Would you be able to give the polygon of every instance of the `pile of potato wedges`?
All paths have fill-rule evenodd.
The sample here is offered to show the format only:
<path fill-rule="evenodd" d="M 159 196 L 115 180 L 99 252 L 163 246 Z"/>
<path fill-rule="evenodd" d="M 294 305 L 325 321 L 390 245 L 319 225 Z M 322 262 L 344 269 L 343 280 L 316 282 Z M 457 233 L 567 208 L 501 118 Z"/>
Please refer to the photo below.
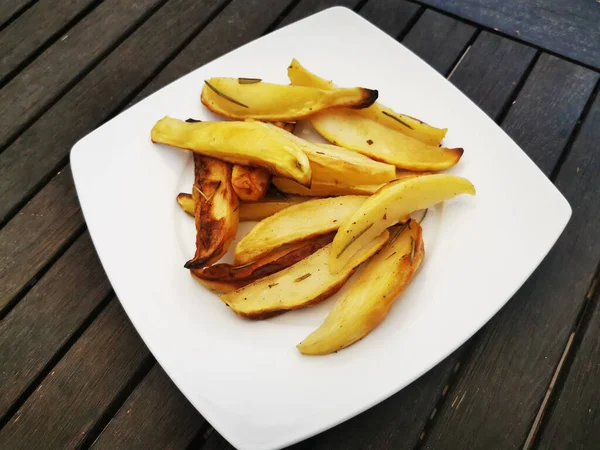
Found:
<path fill-rule="evenodd" d="M 425 255 L 421 225 L 411 218 L 411 214 L 462 194 L 476 194 L 470 180 L 442 172 L 456 165 L 463 156 L 463 148 L 446 148 L 440 144 L 448 130 L 434 127 L 377 103 L 378 91 L 360 87 L 340 88 L 310 72 L 294 59 L 288 68 L 289 85 L 271 84 L 256 78 L 212 78 L 205 81 L 200 100 L 209 110 L 229 120 L 206 122 L 165 117 L 155 124 L 150 134 L 153 142 L 194 152 L 194 178 L 191 192 L 178 194 L 177 200 L 183 210 L 194 217 L 196 229 L 196 247 L 192 258 L 184 264 L 195 278 L 214 293 L 241 318 L 262 319 L 320 302 L 337 292 L 361 265 L 366 265 L 326 318 L 323 324 L 296 346 L 305 355 L 323 355 L 336 352 L 363 338 L 383 321 L 395 300 L 415 275 Z M 297 121 L 308 121 L 330 144 L 314 143 L 292 134 Z M 231 246 L 240 221 L 259 221 L 234 247 L 234 264 L 218 263 Z"/>

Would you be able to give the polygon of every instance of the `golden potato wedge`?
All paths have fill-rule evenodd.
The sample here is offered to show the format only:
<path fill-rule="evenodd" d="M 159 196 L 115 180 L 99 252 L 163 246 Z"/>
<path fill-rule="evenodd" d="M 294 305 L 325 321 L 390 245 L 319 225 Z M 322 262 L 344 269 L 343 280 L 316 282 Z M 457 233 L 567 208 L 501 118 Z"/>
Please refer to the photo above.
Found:
<path fill-rule="evenodd" d="M 371 185 L 349 185 L 341 183 L 314 181 L 309 189 L 308 188 L 288 179 L 277 177 L 273 177 L 272 182 L 275 187 L 279 190 L 286 193 L 309 197 L 322 197 L 346 195 L 370 195 L 376 192 L 376 191 L 385 184 Z"/>
<path fill-rule="evenodd" d="M 261 167 L 254 167 L 238 165 L 237 164 L 233 166 L 232 177 L 232 183 L 234 190 L 241 201 L 256 201 L 261 199 L 265 196 L 270 184 L 271 178 L 271 173 L 267 170 Z"/>
<path fill-rule="evenodd" d="M 416 221 L 410 221 L 410 229 L 407 225 L 396 239 L 392 238 L 384 248 L 368 262 L 364 269 L 353 282 L 345 296 L 339 300 L 322 325 L 296 346 L 304 355 L 326 355 L 345 348 L 361 339 L 378 326 L 385 318 L 398 296 L 406 287 L 419 267 L 424 256 L 424 250 L 421 227 Z M 390 235 L 394 236 L 394 230 L 390 228 Z"/>
<path fill-rule="evenodd" d="M 239 218 L 240 222 L 249 221 L 259 221 L 276 213 L 288 207 L 311 199 L 311 197 L 305 197 L 294 195 L 289 195 L 281 196 L 268 196 L 256 202 L 240 203 Z M 181 193 L 177 197 L 177 201 L 183 210 L 190 215 L 194 216 L 194 201 L 191 194 Z"/>
<path fill-rule="evenodd" d="M 201 269 L 192 269 L 196 278 L 226 282 L 237 282 L 246 281 L 248 285 L 253 281 L 280 271 L 302 260 L 332 242 L 335 233 L 334 232 L 308 240 L 286 245 L 259 259 L 248 264 L 240 266 L 236 266 L 229 264 L 217 264 Z"/>
<path fill-rule="evenodd" d="M 239 202 L 231 184 L 232 165 L 216 159 L 196 154 L 194 154 L 194 184 L 192 194 L 194 202 L 194 210 L 196 230 L 196 251 L 194 257 L 185 264 L 185 268 L 197 268 L 212 264 L 220 259 L 227 251 L 237 232 L 239 220 Z"/>
<path fill-rule="evenodd" d="M 462 148 L 443 148 L 433 145 L 429 145 L 395 130 L 389 128 L 375 121 L 359 115 L 354 111 L 343 109 L 334 109 L 314 115 L 310 119 L 313 126 L 321 135 L 331 142 L 356 151 L 376 160 L 392 164 L 399 168 L 414 171 L 438 171 L 447 169 L 455 165 L 460 159 L 464 151 Z"/>
<path fill-rule="evenodd" d="M 347 265 L 357 251 L 377 236 L 385 229 L 407 219 L 408 215 L 415 211 L 426 209 L 438 203 L 452 198 L 461 194 L 475 195 L 475 189 L 472 183 L 464 178 L 447 174 L 435 174 L 403 180 L 394 181 L 381 188 L 377 193 L 371 196 L 355 211 L 353 215 L 341 224 L 332 244 L 330 268 L 334 273 Z"/>
<path fill-rule="evenodd" d="M 220 159 L 235 164 L 264 167 L 272 173 L 287 178 L 291 178 L 303 185 L 309 186 L 311 181 L 311 170 L 307 156 L 294 140 L 287 137 L 292 135 L 283 131 L 272 125 L 256 121 L 234 122 L 207 122 L 189 123 L 169 117 L 165 117 L 157 122 L 154 126 L 151 133 L 152 141 L 190 150 L 203 155 Z"/>
<path fill-rule="evenodd" d="M 310 200 L 287 208 L 261 221 L 243 238 L 237 244 L 235 248 L 234 259 L 237 265 L 247 264 L 269 253 L 283 245 L 292 243 L 328 233 L 337 230 L 340 224 L 353 215 L 367 198 L 363 196 L 344 196 L 332 198 Z"/>
<path fill-rule="evenodd" d="M 331 246 L 327 245 L 301 261 L 281 271 L 258 280 L 235 291 L 219 296 L 239 316 L 255 319 L 264 319 L 289 310 L 302 308 L 323 300 L 337 292 L 354 272 L 357 266 L 369 259 L 386 244 L 389 238 L 389 234 L 386 229 L 382 234 L 360 251 L 360 257 L 353 260 L 354 264 L 335 274 L 331 274 L 328 267 Z"/>
<path fill-rule="evenodd" d="M 196 268 L 190 271 L 193 278 L 200 282 L 204 287 L 218 295 L 234 291 L 243 287 L 254 281 L 251 280 L 227 281 L 204 279 L 200 278 L 196 276 Z"/>
<path fill-rule="evenodd" d="M 377 98 L 378 94 L 376 90 L 361 88 L 345 88 L 324 90 L 311 87 L 273 84 L 260 81 L 252 83 L 240 83 L 240 79 L 234 78 L 212 78 L 206 81 L 202 91 L 201 100 L 206 107 L 213 112 L 229 119 L 242 120 L 249 118 L 270 121 L 294 121 L 308 116 L 328 108 L 339 107 L 365 108 L 371 105 Z"/>
<path fill-rule="evenodd" d="M 374 120 L 389 128 L 393 129 L 423 142 L 426 144 L 438 146 L 446 134 L 447 130 L 434 127 L 410 116 L 398 113 L 378 102 L 369 107 L 359 111 L 360 115 L 366 118 Z M 335 83 L 323 79 L 312 73 L 305 68 L 294 58 L 288 69 L 288 77 L 293 85 L 314 87 L 321 89 L 336 89 Z"/>
<path fill-rule="evenodd" d="M 344 195 L 371 195 L 386 184 L 360 185 L 350 185 L 343 183 L 337 183 L 315 180 L 314 178 L 310 188 L 308 188 L 288 179 L 275 177 L 271 180 L 278 190 L 287 193 L 300 195 L 306 197 L 316 196 L 321 197 Z M 397 169 L 395 180 L 407 179 L 430 174 L 430 172 L 413 172 Z M 311 161 L 311 168 L 313 166 Z"/>

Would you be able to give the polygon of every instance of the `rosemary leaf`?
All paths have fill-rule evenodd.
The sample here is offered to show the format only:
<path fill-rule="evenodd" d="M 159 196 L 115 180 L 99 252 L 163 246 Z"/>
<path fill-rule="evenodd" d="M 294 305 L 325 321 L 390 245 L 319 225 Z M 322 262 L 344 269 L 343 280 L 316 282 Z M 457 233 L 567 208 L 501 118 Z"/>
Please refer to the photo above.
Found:
<path fill-rule="evenodd" d="M 383 114 L 389 117 L 407 127 L 410 129 L 412 129 L 414 128 L 399 118 L 393 115 L 386 112 L 387 111 L 382 111 Z"/>
<path fill-rule="evenodd" d="M 238 83 L 241 84 L 253 84 L 258 83 L 262 81 L 262 79 L 256 78 L 244 78 L 240 77 L 242 78 L 238 78 Z"/>
<path fill-rule="evenodd" d="M 299 282 L 311 276 L 311 273 L 307 273 L 295 279 L 294 282 Z"/>
<path fill-rule="evenodd" d="M 218 95 L 231 102 L 245 108 L 249 108 L 248 106 L 232 98 L 221 92 L 212 85 L 206 80 L 204 80 L 205 84 Z"/>

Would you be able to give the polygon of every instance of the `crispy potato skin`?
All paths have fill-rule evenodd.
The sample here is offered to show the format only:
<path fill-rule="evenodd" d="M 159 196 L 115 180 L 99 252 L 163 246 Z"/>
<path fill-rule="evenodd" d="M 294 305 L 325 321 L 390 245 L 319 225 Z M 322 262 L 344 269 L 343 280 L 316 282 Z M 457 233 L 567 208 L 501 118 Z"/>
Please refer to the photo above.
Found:
<path fill-rule="evenodd" d="M 227 293 L 232 292 L 243 287 L 252 282 L 251 280 L 230 281 L 210 280 L 201 278 L 196 276 L 197 269 L 191 269 L 190 272 L 193 278 L 200 282 L 204 287 L 218 295 Z"/>
<path fill-rule="evenodd" d="M 378 91 L 362 88 L 344 88 L 324 90 L 311 87 L 302 86 L 282 85 L 261 82 L 249 84 L 240 84 L 237 78 L 212 78 L 205 83 L 202 91 L 201 100 L 206 107 L 213 112 L 229 119 L 242 120 L 249 118 L 274 122 L 279 121 L 286 122 L 301 119 L 323 110 L 334 107 L 349 107 L 358 109 L 365 108 L 373 104 L 378 96 Z"/>
<path fill-rule="evenodd" d="M 332 246 L 332 259 L 329 266 L 332 271 L 340 270 L 352 259 L 358 250 L 369 242 L 383 230 L 400 222 L 406 220 L 407 216 L 415 211 L 428 208 L 438 203 L 452 198 L 461 194 L 475 195 L 475 189 L 472 183 L 464 178 L 448 174 L 435 174 L 403 180 L 394 181 L 381 188 L 378 192 L 367 199 L 356 212 L 341 225 L 334 239 Z"/>
<path fill-rule="evenodd" d="M 258 280 L 233 292 L 220 295 L 221 299 L 239 316 L 253 319 L 264 319 L 286 311 L 305 307 L 321 301 L 336 293 L 354 272 L 357 266 L 369 259 L 386 244 L 389 238 L 389 233 L 385 231 L 363 249 L 360 256 L 355 260 L 353 266 L 348 266 L 333 276 L 328 269 L 329 254 L 331 246 L 327 245 L 301 261 L 281 271 Z"/>
<path fill-rule="evenodd" d="M 284 246 L 261 258 L 249 264 L 241 266 L 237 266 L 222 263 L 201 269 L 194 269 L 194 275 L 198 278 L 228 282 L 248 280 L 248 283 L 254 280 L 270 275 L 286 268 L 302 260 L 332 242 L 335 232 L 311 239 Z"/>
<path fill-rule="evenodd" d="M 261 199 L 265 196 L 270 184 L 271 179 L 271 175 L 269 171 L 263 168 L 238 165 L 234 165 L 232 173 L 232 182 L 233 188 L 241 201 L 257 201 Z"/>
<path fill-rule="evenodd" d="M 447 129 L 436 128 L 408 115 L 400 114 L 385 106 L 377 102 L 359 112 L 360 115 L 368 119 L 374 120 L 389 128 L 393 129 L 413 138 L 420 140 L 426 144 L 435 146 L 439 145 L 447 132 Z M 294 58 L 288 69 L 288 76 L 293 85 L 302 86 L 308 86 L 323 89 L 336 89 L 335 83 L 323 79 L 312 73 L 305 68 Z"/>
<path fill-rule="evenodd" d="M 311 199 L 311 197 L 303 197 L 295 195 L 281 196 L 266 197 L 256 202 L 241 203 L 239 211 L 239 219 L 241 222 L 248 221 L 259 221 L 276 213 L 288 207 Z M 176 198 L 178 203 L 185 212 L 193 216 L 194 214 L 194 201 L 191 194 L 185 193 L 179 193 Z"/>
<path fill-rule="evenodd" d="M 194 210 L 196 229 L 196 251 L 194 257 L 185 264 L 185 268 L 197 268 L 212 264 L 220 259 L 227 251 L 236 234 L 239 221 L 239 202 L 231 184 L 231 165 L 219 160 L 199 155 L 194 155 L 194 168 L 195 178 L 192 196 L 194 201 Z"/>
<path fill-rule="evenodd" d="M 189 123 L 168 117 L 164 117 L 155 124 L 151 132 L 152 142 L 170 145 L 235 164 L 263 167 L 272 173 L 284 177 L 293 179 L 303 185 L 310 186 L 312 175 L 308 158 L 290 133 L 285 132 L 270 124 L 255 121 L 233 122 L 207 122 Z"/>
<path fill-rule="evenodd" d="M 287 208 L 261 221 L 242 239 L 236 245 L 234 256 L 235 264 L 240 265 L 249 263 L 273 251 L 283 245 L 300 241 L 335 231 L 346 219 L 352 215 L 367 198 L 363 196 L 345 196 L 332 198 L 310 200 Z"/>
<path fill-rule="evenodd" d="M 339 300 L 322 325 L 297 346 L 298 350 L 305 355 L 326 355 L 345 348 L 361 339 L 373 330 L 384 320 L 393 304 L 417 271 L 424 257 L 424 247 L 421 227 L 417 222 L 411 221 L 411 228 L 406 227 L 394 241 L 390 241 L 367 265 L 363 271 L 353 283 L 345 297 Z M 395 235 L 392 229 L 391 236 Z M 412 250 L 414 244 L 414 254 Z"/>
<path fill-rule="evenodd" d="M 387 127 L 376 121 L 363 117 L 355 111 L 344 109 L 334 109 L 319 113 L 311 117 L 311 123 L 320 134 L 332 143 L 354 150 L 375 160 L 394 165 L 398 168 L 414 171 L 438 171 L 450 168 L 457 164 L 465 151 L 461 148 L 447 148 L 426 144 L 407 135 Z"/>

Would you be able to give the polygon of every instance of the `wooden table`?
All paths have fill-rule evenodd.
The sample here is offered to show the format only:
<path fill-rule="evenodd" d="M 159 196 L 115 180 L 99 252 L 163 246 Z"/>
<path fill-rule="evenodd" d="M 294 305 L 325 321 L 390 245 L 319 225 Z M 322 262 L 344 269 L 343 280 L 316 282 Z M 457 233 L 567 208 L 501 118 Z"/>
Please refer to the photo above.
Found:
<path fill-rule="evenodd" d="M 331 1 L 305 0 L 1 0 L 0 5 L 0 175 L 0 448 L 226 448 L 230 447 L 177 391 L 136 333 L 119 304 L 95 254 L 74 190 L 68 159 L 70 148 L 77 140 L 130 105 L 178 77 L 251 40 L 335 3 L 348 6 L 393 36 L 443 74 L 503 127 L 561 190 L 573 207 L 574 215 L 556 246 L 518 293 L 482 330 L 435 368 L 401 392 L 350 421 L 295 446 L 302 449 L 423 449 L 598 448 L 600 441 L 600 309 L 598 305 L 600 244 L 600 4 L 593 0 L 519 1 L 515 0 Z"/>

